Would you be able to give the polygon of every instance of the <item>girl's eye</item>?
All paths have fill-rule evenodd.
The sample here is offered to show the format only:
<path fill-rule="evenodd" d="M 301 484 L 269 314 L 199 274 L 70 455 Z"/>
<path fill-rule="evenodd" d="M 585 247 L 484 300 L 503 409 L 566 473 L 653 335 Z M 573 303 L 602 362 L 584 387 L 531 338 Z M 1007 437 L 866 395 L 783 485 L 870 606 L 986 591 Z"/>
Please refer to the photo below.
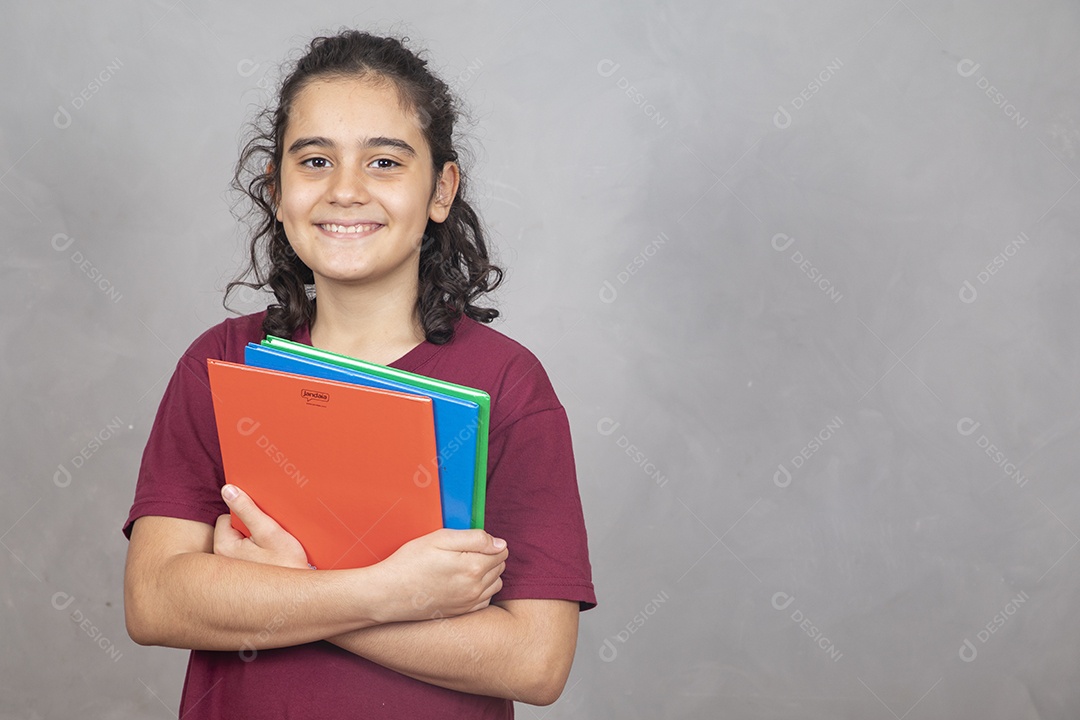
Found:
<path fill-rule="evenodd" d="M 302 161 L 300 164 L 307 167 L 315 169 L 324 169 L 329 166 L 329 162 L 326 158 L 318 157 L 313 157 Z M 399 162 L 386 158 L 381 158 L 372 162 L 378 169 L 393 169 L 401 166 Z"/>

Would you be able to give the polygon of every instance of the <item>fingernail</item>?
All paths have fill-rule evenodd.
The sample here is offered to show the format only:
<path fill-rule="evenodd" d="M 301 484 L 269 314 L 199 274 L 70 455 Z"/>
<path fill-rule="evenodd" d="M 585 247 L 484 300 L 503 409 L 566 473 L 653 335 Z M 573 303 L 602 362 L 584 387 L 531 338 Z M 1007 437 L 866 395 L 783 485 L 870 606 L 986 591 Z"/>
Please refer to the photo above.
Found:
<path fill-rule="evenodd" d="M 236 487 L 232 485 L 227 484 L 222 487 L 222 495 L 226 501 L 235 499 L 239 495 L 239 491 Z"/>
<path fill-rule="evenodd" d="M 499 538 L 494 538 L 493 541 L 495 548 L 500 550 L 506 547 L 506 540 Z"/>

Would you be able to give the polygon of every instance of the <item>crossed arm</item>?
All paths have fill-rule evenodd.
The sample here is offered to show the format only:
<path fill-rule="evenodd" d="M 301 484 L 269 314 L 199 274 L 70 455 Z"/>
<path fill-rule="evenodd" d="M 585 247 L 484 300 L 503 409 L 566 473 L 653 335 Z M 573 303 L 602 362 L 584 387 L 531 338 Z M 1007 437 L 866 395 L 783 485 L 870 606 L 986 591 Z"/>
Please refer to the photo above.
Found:
<path fill-rule="evenodd" d="M 213 650 L 255 650 L 324 640 L 410 677 L 458 691 L 501 697 L 539 705 L 551 704 L 560 696 L 572 663 L 577 638 L 578 603 L 561 600 L 508 600 L 492 604 L 489 599 L 499 591 L 508 550 L 504 543 L 479 530 L 440 530 L 414 540 L 377 565 L 351 570 L 309 570 L 301 544 L 257 508 L 243 492 L 226 501 L 253 533 L 247 539 L 231 528 L 227 514 L 220 517 L 215 528 L 199 522 L 156 516 L 139 518 L 132 529 L 125 575 L 125 612 L 129 634 L 139 644 Z"/>

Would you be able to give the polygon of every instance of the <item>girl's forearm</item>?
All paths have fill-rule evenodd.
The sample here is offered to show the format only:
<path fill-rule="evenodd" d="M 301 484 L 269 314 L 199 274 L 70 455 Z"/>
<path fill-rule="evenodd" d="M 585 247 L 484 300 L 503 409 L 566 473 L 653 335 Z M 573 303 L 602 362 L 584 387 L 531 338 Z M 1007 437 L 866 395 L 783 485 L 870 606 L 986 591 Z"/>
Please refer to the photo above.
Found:
<path fill-rule="evenodd" d="M 355 574 L 364 570 L 312 571 L 247 562 L 202 552 L 188 552 L 169 557 L 151 577 L 143 577 L 127 587 L 125 606 L 130 636 L 141 644 L 205 650 L 250 650 L 302 644 L 377 623 L 374 610 L 380 603 L 377 583 L 358 582 Z"/>
<path fill-rule="evenodd" d="M 561 693 L 570 669 L 576 645 L 578 613 L 577 603 L 526 600 L 508 602 L 456 617 L 373 626 L 328 638 L 329 642 L 386 667 L 419 680 L 457 691 L 505 698 L 536 705 L 546 705 L 555 701 Z"/>

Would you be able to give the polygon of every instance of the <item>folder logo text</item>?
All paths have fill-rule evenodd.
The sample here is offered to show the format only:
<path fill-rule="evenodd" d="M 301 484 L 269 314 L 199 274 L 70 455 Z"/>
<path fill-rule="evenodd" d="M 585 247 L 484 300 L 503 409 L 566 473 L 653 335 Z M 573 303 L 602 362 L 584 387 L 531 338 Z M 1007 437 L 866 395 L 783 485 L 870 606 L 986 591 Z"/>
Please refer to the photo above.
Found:
<path fill-rule="evenodd" d="M 324 404 L 329 401 L 329 397 L 328 393 L 305 389 L 301 389 L 301 396 L 309 405 Z"/>

